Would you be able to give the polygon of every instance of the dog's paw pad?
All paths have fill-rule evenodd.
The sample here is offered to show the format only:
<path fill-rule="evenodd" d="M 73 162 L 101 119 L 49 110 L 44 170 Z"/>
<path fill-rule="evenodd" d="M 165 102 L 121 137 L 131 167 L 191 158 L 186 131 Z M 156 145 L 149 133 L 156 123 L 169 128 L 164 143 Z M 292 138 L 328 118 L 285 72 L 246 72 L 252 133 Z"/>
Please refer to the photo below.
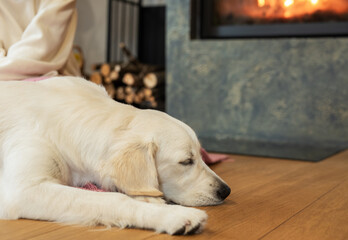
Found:
<path fill-rule="evenodd" d="M 184 235 L 185 233 L 186 227 L 184 226 L 178 230 L 177 231 L 172 234 L 174 235 Z"/>
<path fill-rule="evenodd" d="M 192 235 L 196 233 L 199 233 L 201 231 L 201 227 L 202 227 L 200 223 L 195 226 L 191 228 L 191 225 L 187 225 L 187 224 L 176 231 L 171 235 Z"/>
<path fill-rule="evenodd" d="M 190 235 L 192 235 L 196 233 L 200 232 L 201 228 L 200 230 L 201 224 L 198 224 L 188 232 L 185 234 Z"/>

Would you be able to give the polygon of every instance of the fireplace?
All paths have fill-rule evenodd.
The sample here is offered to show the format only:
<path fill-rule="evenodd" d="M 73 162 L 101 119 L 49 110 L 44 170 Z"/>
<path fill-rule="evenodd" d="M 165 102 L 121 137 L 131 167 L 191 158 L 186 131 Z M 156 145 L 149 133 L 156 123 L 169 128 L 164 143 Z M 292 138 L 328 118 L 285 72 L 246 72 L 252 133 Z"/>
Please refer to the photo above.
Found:
<path fill-rule="evenodd" d="M 315 161 L 323 159 L 348 147 L 348 93 L 347 89 L 348 63 L 348 37 L 336 37 L 345 34 L 337 32 L 328 37 L 330 28 L 324 28 L 326 32 L 316 35 L 302 29 L 304 37 L 292 37 L 300 35 L 297 27 L 296 34 L 286 30 L 282 36 L 279 31 L 292 25 L 296 26 L 321 25 L 330 24 L 339 25 L 346 24 L 344 11 L 335 15 L 334 19 L 321 22 L 317 19 L 313 22 L 314 16 L 323 11 L 315 10 L 311 19 L 305 22 L 306 18 L 298 22 L 298 15 L 291 18 L 292 23 L 286 18 L 280 18 L 279 13 L 270 19 L 253 18 L 255 22 L 238 19 L 239 23 L 233 22 L 237 17 L 230 16 L 232 11 L 226 7 L 226 12 L 217 23 L 213 21 L 215 8 L 210 5 L 210 15 L 203 15 L 199 11 L 192 17 L 191 12 L 200 3 L 199 10 L 205 2 L 215 3 L 219 1 L 207 1 L 176 0 L 167 2 L 166 15 L 166 75 L 166 111 L 171 115 L 185 122 L 195 130 L 203 147 L 210 151 Z M 222 39 L 212 39 L 220 36 L 208 35 L 210 39 L 202 39 L 200 27 L 203 19 L 208 19 L 218 27 L 254 28 L 256 30 L 246 30 L 252 38 L 234 32 L 224 35 Z M 255 33 L 257 29 L 269 26 L 277 30 L 276 34 L 265 36 L 266 31 Z M 196 39 L 192 34 L 192 23 L 196 28 Z M 259 6 L 258 0 L 250 1 L 255 8 Z M 249 0 L 228 1 L 246 4 Z M 269 0 L 265 0 L 263 6 L 270 5 Z M 293 0 L 294 7 L 300 0 Z M 233 34 L 239 38 L 230 38 Z"/>
<path fill-rule="evenodd" d="M 191 38 L 242 38 L 255 37 L 259 38 L 276 37 L 303 37 L 348 36 L 348 0 L 213 0 L 209 1 L 203 0 L 193 0 L 191 6 L 192 11 L 191 18 L 192 29 Z"/>

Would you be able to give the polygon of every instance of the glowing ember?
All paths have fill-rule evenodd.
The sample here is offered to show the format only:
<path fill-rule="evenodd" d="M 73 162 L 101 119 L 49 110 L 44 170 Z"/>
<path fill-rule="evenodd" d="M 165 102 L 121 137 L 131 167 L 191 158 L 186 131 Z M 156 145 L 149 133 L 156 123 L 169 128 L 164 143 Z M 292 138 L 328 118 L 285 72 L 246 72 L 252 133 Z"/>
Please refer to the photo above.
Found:
<path fill-rule="evenodd" d="M 288 7 L 294 3 L 294 1 L 292 0 L 285 0 L 284 2 L 284 6 L 287 7 Z"/>
<path fill-rule="evenodd" d="M 311 3 L 314 5 L 318 3 L 318 0 L 311 0 Z"/>
<path fill-rule="evenodd" d="M 258 5 L 259 7 L 263 7 L 265 4 L 265 0 L 258 0 Z"/>

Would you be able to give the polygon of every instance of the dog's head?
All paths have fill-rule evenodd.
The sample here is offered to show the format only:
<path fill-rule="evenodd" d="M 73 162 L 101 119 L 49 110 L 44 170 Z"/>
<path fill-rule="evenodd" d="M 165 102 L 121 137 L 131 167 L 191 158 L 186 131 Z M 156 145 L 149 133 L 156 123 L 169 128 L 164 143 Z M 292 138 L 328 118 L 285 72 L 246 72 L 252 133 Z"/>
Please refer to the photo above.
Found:
<path fill-rule="evenodd" d="M 220 204 L 230 194 L 230 189 L 225 182 L 212 171 L 203 161 L 200 152 L 201 147 L 196 135 L 192 129 L 182 122 L 164 113 L 151 110 L 143 110 L 131 120 L 127 129 L 129 139 L 117 146 L 118 150 L 117 159 L 111 167 L 117 188 L 129 195 L 162 196 L 168 201 L 187 206 L 199 206 Z"/>

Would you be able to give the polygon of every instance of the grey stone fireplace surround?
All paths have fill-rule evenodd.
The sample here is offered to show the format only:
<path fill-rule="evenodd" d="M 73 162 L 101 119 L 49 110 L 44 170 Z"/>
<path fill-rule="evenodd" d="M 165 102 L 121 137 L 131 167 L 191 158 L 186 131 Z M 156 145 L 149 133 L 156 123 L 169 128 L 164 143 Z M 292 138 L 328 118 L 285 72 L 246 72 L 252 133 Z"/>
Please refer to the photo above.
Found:
<path fill-rule="evenodd" d="M 203 146 L 210 151 L 316 161 L 323 159 L 348 147 L 348 38 L 341 37 L 313 38 L 243 39 L 222 39 L 210 40 L 190 39 L 190 0 L 185 0 L 167 1 L 167 69 L 166 108 L 168 113 L 190 125 L 196 132 Z"/>

